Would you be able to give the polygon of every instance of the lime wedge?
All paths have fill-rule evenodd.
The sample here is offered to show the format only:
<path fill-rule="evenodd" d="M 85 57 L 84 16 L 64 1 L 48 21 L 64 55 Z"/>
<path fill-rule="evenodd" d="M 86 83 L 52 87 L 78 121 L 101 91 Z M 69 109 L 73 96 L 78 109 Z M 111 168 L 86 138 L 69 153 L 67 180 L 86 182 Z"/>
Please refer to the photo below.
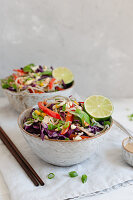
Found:
<path fill-rule="evenodd" d="M 106 120 L 105 119 L 109 118 L 112 114 L 113 110 L 113 106 L 110 100 L 107 98 L 103 96 L 97 95 L 93 95 L 95 96 L 91 96 L 86 99 L 84 105 L 86 111 L 89 115 L 98 120 L 102 119 Z"/>
<path fill-rule="evenodd" d="M 58 80 L 63 80 L 65 84 L 71 83 L 74 79 L 74 77 L 72 73 L 68 68 L 63 67 L 59 67 L 55 69 L 54 69 L 52 73 L 53 77 L 57 79 Z"/>

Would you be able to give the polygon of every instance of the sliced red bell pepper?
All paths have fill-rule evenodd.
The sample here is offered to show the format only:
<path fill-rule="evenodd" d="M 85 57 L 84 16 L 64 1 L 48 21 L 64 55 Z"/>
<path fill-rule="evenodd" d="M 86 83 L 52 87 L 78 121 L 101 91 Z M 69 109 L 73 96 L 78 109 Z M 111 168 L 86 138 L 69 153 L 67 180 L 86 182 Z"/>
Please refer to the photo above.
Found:
<path fill-rule="evenodd" d="M 34 93 L 33 92 L 29 87 L 28 90 L 30 93 Z"/>
<path fill-rule="evenodd" d="M 67 112 L 66 118 L 66 122 L 72 122 L 73 116 L 71 113 Z"/>
<path fill-rule="evenodd" d="M 11 75 L 15 78 L 13 79 L 15 80 L 19 77 L 15 74 L 13 74 Z"/>
<path fill-rule="evenodd" d="M 67 112 L 66 118 L 66 122 L 69 122 L 69 126 L 67 128 L 63 129 L 62 130 L 61 135 L 64 135 L 66 132 L 67 134 L 67 132 L 69 129 L 73 119 L 73 115 L 71 113 Z"/>
<path fill-rule="evenodd" d="M 13 71 L 17 72 L 19 76 L 24 76 L 22 75 L 27 74 L 21 69 L 14 69 Z"/>
<path fill-rule="evenodd" d="M 90 137 L 88 136 L 79 136 L 83 139 L 86 139 Z"/>
<path fill-rule="evenodd" d="M 38 105 L 41 110 L 48 115 L 54 118 L 59 119 L 61 120 L 61 116 L 57 113 L 51 110 L 45 106 L 44 106 L 43 102 L 38 102 Z"/>
<path fill-rule="evenodd" d="M 61 135 L 65 135 L 68 131 L 70 126 L 69 124 L 69 127 L 65 128 L 67 129 L 62 129 Z"/>
<path fill-rule="evenodd" d="M 58 87 L 60 86 L 56 86 L 56 89 L 59 91 L 61 91 L 65 89 Z"/>
<path fill-rule="evenodd" d="M 76 107 L 75 106 L 73 102 L 71 107 L 70 105 L 70 108 L 72 108 Z M 72 110 L 74 109 L 71 109 L 71 111 L 76 111 L 74 110 L 76 109 Z"/>
<path fill-rule="evenodd" d="M 43 104 L 46 105 L 48 103 L 45 101 L 43 101 Z"/>
<path fill-rule="evenodd" d="M 69 136 L 70 141 L 71 140 L 77 136 L 78 135 L 72 134 Z"/>
<path fill-rule="evenodd" d="M 50 80 L 50 81 L 48 86 L 50 90 L 53 88 L 54 81 L 57 79 L 53 78 Z"/>
<path fill-rule="evenodd" d="M 13 69 L 13 71 L 18 72 L 25 72 L 21 69 Z"/>
<path fill-rule="evenodd" d="M 71 134 L 69 137 L 70 141 L 71 140 L 77 136 L 76 134 Z M 87 136 L 80 136 L 82 139 L 86 139 L 90 137 Z"/>
<path fill-rule="evenodd" d="M 37 93 L 44 93 L 42 91 L 36 90 L 34 88 L 34 92 Z"/>

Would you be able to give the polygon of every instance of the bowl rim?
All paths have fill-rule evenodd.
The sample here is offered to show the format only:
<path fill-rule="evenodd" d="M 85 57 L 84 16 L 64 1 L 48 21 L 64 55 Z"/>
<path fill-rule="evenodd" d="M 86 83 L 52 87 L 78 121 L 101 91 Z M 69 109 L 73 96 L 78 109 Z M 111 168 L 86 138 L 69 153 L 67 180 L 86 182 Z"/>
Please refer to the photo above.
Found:
<path fill-rule="evenodd" d="M 53 142 L 51 141 L 60 142 L 78 142 L 90 140 L 97 138 L 103 135 L 111 129 L 114 122 L 113 123 L 113 119 L 111 115 L 111 123 L 110 127 L 105 130 L 106 131 L 100 131 L 102 132 L 94 137 L 92 137 L 80 140 L 59 140 L 46 138 L 43 140 L 47 140 Z M 23 129 L 23 128 L 20 123 L 20 119 L 22 118 L 23 113 L 28 111 L 29 110 L 33 109 L 33 107 L 31 107 L 21 112 L 19 116 L 17 121 L 18 123 L 18 125 L 20 129 L 21 130 L 26 134 L 35 138 L 38 138 L 41 142 L 42 140 L 40 139 L 42 138 L 38 136 L 30 133 Z M 37 106 L 36 104 L 35 107 Z"/>
<path fill-rule="evenodd" d="M 128 152 L 132 154 L 133 154 L 133 152 L 130 151 L 126 149 L 124 144 L 126 140 L 127 140 L 131 137 L 125 137 L 127 138 L 123 139 L 122 144 L 123 149 Z"/>
<path fill-rule="evenodd" d="M 44 96 L 42 95 L 52 94 L 56 96 L 58 95 L 58 93 L 62 92 L 62 93 L 73 88 L 75 85 L 75 81 L 73 81 L 71 86 L 63 90 L 59 91 L 50 92 L 44 93 L 28 93 L 23 91 L 19 92 L 16 92 L 16 93 L 7 89 L 2 88 L 1 83 L 0 85 L 3 91 L 16 96 L 20 95 L 25 96 L 39 96 L 37 95 Z"/>

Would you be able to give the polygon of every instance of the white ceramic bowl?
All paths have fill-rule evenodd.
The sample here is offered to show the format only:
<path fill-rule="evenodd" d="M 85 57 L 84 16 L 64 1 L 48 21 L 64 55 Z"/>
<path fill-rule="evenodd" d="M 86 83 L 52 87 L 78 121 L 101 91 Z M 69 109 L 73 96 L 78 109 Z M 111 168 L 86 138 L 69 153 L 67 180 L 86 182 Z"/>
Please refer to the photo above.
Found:
<path fill-rule="evenodd" d="M 16 111 L 20 113 L 26 109 L 31 107 L 32 106 L 36 105 L 37 103 L 38 102 L 45 99 L 46 98 L 47 98 L 59 95 L 69 97 L 71 95 L 72 95 L 74 84 L 73 82 L 73 85 L 71 87 L 61 91 L 52 92 L 48 93 L 40 93 L 42 94 L 33 93 L 35 94 L 31 93 L 27 93 L 21 92 L 17 93 L 10 91 L 7 89 L 3 89 L 4 94 L 8 97 L 9 103 Z"/>
<path fill-rule="evenodd" d="M 27 142 L 28 142 L 35 154 L 45 161 L 54 165 L 61 166 L 70 166 L 81 162 L 89 158 L 91 154 L 95 152 L 99 147 L 100 143 L 102 143 L 105 136 L 107 132 L 110 128 L 105 131 L 102 133 L 92 138 L 86 139 L 79 141 L 71 141 L 73 140 L 68 141 L 49 139 L 44 139 L 44 141 L 41 140 L 41 138 L 35 135 L 29 133 L 23 129 L 23 121 L 25 117 L 28 117 L 32 109 L 33 108 L 30 108 L 21 113 L 18 119 L 18 124 L 21 131 Z M 34 107 L 37 108 L 37 106 Z M 113 119 L 112 122 L 113 124 Z"/>
<path fill-rule="evenodd" d="M 125 138 L 122 143 L 122 154 L 124 159 L 129 165 L 133 166 L 133 153 L 129 151 L 125 148 L 126 144 L 130 143 L 128 142 L 132 140 L 128 137 L 129 138 Z"/>

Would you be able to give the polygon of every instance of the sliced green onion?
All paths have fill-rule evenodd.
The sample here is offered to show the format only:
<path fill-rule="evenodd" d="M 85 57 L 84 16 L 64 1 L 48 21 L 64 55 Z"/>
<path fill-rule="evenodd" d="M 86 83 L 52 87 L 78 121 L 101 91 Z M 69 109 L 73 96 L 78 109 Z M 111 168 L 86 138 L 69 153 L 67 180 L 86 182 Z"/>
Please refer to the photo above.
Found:
<path fill-rule="evenodd" d="M 83 174 L 81 178 L 82 183 L 88 182 L 87 181 L 87 175 L 85 174 Z"/>
<path fill-rule="evenodd" d="M 63 124 L 61 125 L 65 124 L 65 121 L 59 120 L 59 124 Z"/>
<path fill-rule="evenodd" d="M 34 112 L 33 111 L 32 116 L 34 119 L 38 119 L 38 115 Z"/>
<path fill-rule="evenodd" d="M 127 117 L 130 119 L 128 120 L 133 121 L 133 114 L 132 114 Z"/>
<path fill-rule="evenodd" d="M 28 118 L 27 121 L 33 121 L 34 123 L 34 119 L 30 118 Z"/>
<path fill-rule="evenodd" d="M 51 179 L 55 177 L 55 174 L 53 173 L 49 173 L 48 176 L 49 179 Z"/>
<path fill-rule="evenodd" d="M 45 117 L 39 116 L 38 117 L 41 122 L 44 118 Z"/>
<path fill-rule="evenodd" d="M 26 79 L 26 81 L 32 80 L 33 79 L 29 77 L 29 78 Z"/>
<path fill-rule="evenodd" d="M 62 127 L 65 129 L 69 127 L 70 123 L 69 122 L 65 122 L 65 125 Z"/>
<path fill-rule="evenodd" d="M 65 138 L 65 140 L 71 140 L 69 138 Z"/>
<path fill-rule="evenodd" d="M 62 126 L 62 124 L 58 124 L 56 125 L 58 130 L 58 131 L 62 130 L 60 126 Z"/>
<path fill-rule="evenodd" d="M 42 80 L 38 81 L 35 83 L 40 84 L 44 81 Z"/>
<path fill-rule="evenodd" d="M 67 110 L 66 109 L 66 104 L 64 104 L 62 108 L 63 111 Z"/>
<path fill-rule="evenodd" d="M 78 173 L 75 171 L 71 171 L 70 173 L 69 171 L 69 176 L 73 178 L 74 177 L 78 176 Z"/>
<path fill-rule="evenodd" d="M 35 79 L 38 75 L 39 74 L 34 73 L 33 77 L 34 75 Z"/>
<path fill-rule="evenodd" d="M 54 124 L 49 124 L 48 126 L 48 130 L 52 130 L 56 128 L 58 126 L 52 125 Z"/>

